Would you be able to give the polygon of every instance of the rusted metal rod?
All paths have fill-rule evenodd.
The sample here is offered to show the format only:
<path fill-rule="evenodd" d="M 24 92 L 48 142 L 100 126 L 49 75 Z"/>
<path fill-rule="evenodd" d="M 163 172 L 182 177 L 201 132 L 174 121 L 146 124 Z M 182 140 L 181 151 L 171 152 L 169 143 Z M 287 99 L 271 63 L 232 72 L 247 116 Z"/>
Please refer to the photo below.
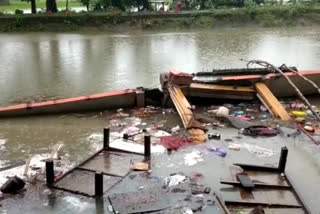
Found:
<path fill-rule="evenodd" d="M 104 150 L 108 150 L 109 149 L 110 139 L 110 129 L 108 128 L 104 128 L 103 144 L 103 148 Z"/>
<path fill-rule="evenodd" d="M 46 160 L 46 182 L 48 186 L 52 186 L 54 182 L 54 165 L 53 160 Z"/>

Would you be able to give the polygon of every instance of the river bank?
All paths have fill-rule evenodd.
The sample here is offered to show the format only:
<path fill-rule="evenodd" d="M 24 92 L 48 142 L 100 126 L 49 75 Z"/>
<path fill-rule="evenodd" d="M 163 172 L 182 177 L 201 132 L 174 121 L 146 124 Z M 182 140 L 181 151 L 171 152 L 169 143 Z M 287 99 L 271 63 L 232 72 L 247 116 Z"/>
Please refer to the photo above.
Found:
<path fill-rule="evenodd" d="M 49 16 L 45 14 L 29 15 L 0 15 L 0 32 L 12 32 L 45 31 L 54 32 L 75 31 L 117 31 L 125 29 L 158 29 L 173 29 L 177 30 L 186 29 L 197 29 L 223 27 L 238 27 L 249 26 L 264 27 L 299 26 L 319 26 L 320 21 L 319 8 L 315 7 L 300 5 L 287 5 L 285 6 L 267 6 L 261 7 L 255 6 L 251 7 L 223 9 L 200 11 L 185 11 L 178 13 L 171 12 L 161 13 L 149 12 L 151 13 L 83 13 L 72 13 L 67 15 L 63 13 L 54 14 Z"/>

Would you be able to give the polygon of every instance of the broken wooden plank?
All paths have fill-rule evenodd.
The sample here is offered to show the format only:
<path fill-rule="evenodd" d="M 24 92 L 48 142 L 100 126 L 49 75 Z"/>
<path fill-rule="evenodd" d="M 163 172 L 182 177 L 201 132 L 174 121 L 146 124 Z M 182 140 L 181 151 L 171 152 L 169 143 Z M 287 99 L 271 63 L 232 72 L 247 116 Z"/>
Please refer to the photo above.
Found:
<path fill-rule="evenodd" d="M 265 102 L 270 108 L 275 115 L 283 120 L 290 120 L 291 118 L 287 111 L 285 109 L 275 96 L 273 94 L 267 86 L 263 83 L 260 82 L 255 84 L 255 89 L 256 87 L 257 92 Z"/>
<path fill-rule="evenodd" d="M 274 184 L 258 183 L 254 183 L 255 186 L 253 187 L 258 188 L 275 189 L 290 189 L 293 187 L 290 185 L 282 185 Z M 241 183 L 237 181 L 227 181 L 223 180 L 219 182 L 222 184 L 230 185 L 238 187 L 242 187 Z"/>
<path fill-rule="evenodd" d="M 251 100 L 255 98 L 255 90 L 250 87 L 237 86 L 221 85 L 212 84 L 198 83 L 191 83 L 188 89 L 188 95 L 198 97 L 215 98 L 232 99 Z"/>
<path fill-rule="evenodd" d="M 185 128 L 189 128 L 188 127 L 190 123 L 194 118 L 193 114 L 191 110 L 191 106 L 180 88 L 176 87 L 169 87 L 168 89 L 172 100 L 181 118 L 183 124 Z M 195 128 L 191 128 L 187 131 L 190 139 L 195 142 L 204 142 L 206 141 L 205 132 L 201 129 Z"/>
<path fill-rule="evenodd" d="M 195 83 L 191 83 L 190 86 L 190 88 L 197 89 L 208 89 L 214 91 L 231 91 L 236 93 L 239 92 L 248 92 L 253 93 L 254 91 L 253 89 L 249 87 L 238 86 L 234 87 L 236 86 L 219 85 L 213 84 Z"/>

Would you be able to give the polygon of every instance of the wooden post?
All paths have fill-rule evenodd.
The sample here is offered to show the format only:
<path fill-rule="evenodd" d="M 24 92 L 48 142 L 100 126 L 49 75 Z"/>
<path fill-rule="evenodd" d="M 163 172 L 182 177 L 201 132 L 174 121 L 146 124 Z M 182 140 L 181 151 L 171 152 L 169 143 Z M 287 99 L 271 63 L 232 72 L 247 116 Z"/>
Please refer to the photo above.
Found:
<path fill-rule="evenodd" d="M 149 135 L 145 135 L 144 138 L 144 156 L 146 157 L 150 157 L 151 155 L 151 136 Z"/>
<path fill-rule="evenodd" d="M 103 194 L 103 174 L 100 172 L 96 172 L 95 175 L 95 196 L 102 196 Z"/>
<path fill-rule="evenodd" d="M 54 167 L 53 160 L 46 160 L 46 181 L 48 186 L 52 186 L 54 182 Z"/>
<path fill-rule="evenodd" d="M 108 150 L 109 149 L 110 137 L 110 129 L 108 128 L 104 128 L 104 132 L 103 143 L 103 148 L 104 150 Z"/>
<path fill-rule="evenodd" d="M 287 147 L 282 147 L 280 156 L 278 169 L 281 173 L 285 171 L 286 164 L 287 160 L 288 151 Z"/>

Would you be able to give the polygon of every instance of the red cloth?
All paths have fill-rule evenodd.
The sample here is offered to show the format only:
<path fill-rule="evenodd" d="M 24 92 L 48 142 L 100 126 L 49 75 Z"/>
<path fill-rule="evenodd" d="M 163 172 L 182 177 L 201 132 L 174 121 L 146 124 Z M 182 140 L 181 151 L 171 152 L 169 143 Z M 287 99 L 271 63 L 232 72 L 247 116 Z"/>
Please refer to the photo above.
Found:
<path fill-rule="evenodd" d="M 169 136 L 162 136 L 164 137 L 160 137 L 160 142 L 165 148 L 170 149 L 176 150 L 187 145 L 190 141 L 186 138 L 181 138 Z"/>

